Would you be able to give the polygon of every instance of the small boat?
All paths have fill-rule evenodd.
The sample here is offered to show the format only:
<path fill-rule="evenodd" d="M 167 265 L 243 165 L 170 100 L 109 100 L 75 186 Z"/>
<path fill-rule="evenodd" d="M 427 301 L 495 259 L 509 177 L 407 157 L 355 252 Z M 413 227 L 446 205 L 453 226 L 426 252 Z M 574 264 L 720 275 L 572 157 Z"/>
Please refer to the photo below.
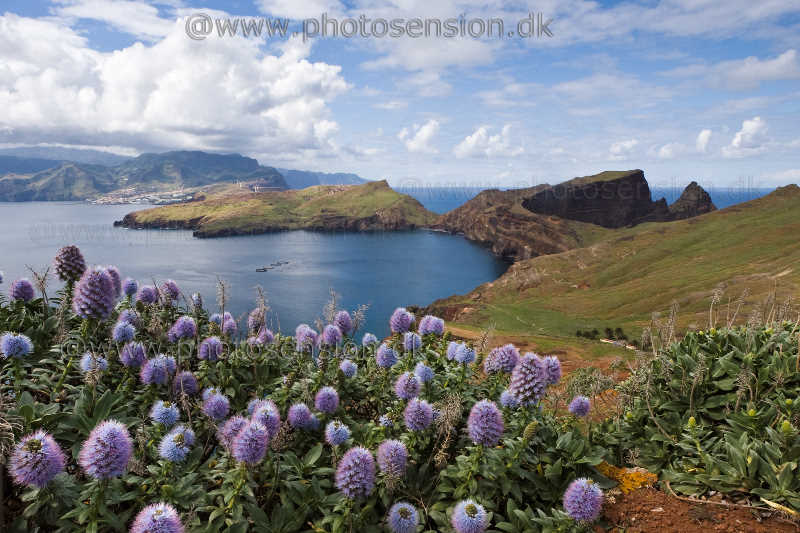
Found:
<path fill-rule="evenodd" d="M 258 268 L 257 267 L 256 272 L 266 272 L 272 269 L 273 267 L 271 266 L 269 267 L 264 267 Z"/>

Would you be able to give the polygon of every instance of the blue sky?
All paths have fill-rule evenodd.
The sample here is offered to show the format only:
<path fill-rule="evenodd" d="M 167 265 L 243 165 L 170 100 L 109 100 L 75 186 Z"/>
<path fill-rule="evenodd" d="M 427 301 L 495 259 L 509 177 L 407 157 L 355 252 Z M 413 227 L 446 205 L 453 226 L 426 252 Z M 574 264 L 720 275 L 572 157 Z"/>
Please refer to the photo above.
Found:
<path fill-rule="evenodd" d="M 243 153 L 269 165 L 329 171 L 352 171 L 369 178 L 388 178 L 391 184 L 513 186 L 555 181 L 608 169 L 642 168 L 653 185 L 680 185 L 694 179 L 707 186 L 771 186 L 800 181 L 800 3 L 792 0 L 661 0 L 609 2 L 578 0 L 511 2 L 384 0 L 264 0 L 231 2 L 62 0 L 52 2 L 4 1 L 0 23 L 0 146 L 51 144 L 96 148 L 134 155 L 146 151 L 189 149 Z M 322 39 L 210 36 L 196 41 L 186 35 L 186 18 L 202 13 L 212 17 L 287 17 L 298 30 L 303 19 L 322 16 L 344 18 L 502 18 L 508 30 L 532 11 L 551 19 L 552 38 L 328 38 Z"/>

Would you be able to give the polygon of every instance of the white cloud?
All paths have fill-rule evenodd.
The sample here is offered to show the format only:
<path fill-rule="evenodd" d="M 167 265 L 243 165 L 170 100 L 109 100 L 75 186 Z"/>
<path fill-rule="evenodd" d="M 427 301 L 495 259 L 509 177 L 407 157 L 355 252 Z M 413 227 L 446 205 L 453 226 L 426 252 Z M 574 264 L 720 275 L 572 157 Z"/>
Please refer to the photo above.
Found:
<path fill-rule="evenodd" d="M 697 136 L 695 145 L 697 151 L 702 153 L 706 153 L 708 145 L 712 132 L 708 129 L 703 129 Z"/>
<path fill-rule="evenodd" d="M 374 105 L 374 107 L 382 109 L 391 110 L 406 108 L 408 104 L 408 102 L 400 100 L 388 100 L 390 101 L 381 102 Z"/>
<path fill-rule="evenodd" d="M 256 0 L 256 4 L 262 12 L 270 15 L 274 17 L 283 17 L 297 20 L 311 18 L 320 18 L 322 14 L 326 14 L 331 17 L 341 13 L 343 10 L 343 6 L 338 0 Z"/>
<path fill-rule="evenodd" d="M 800 183 L 800 169 L 787 169 L 787 170 L 761 175 L 759 179 L 776 186 L 790 184 L 796 184 Z"/>
<path fill-rule="evenodd" d="M 639 143 L 638 139 L 628 139 L 630 140 L 619 141 L 612 144 L 609 149 L 609 159 L 614 160 L 625 160 Z"/>
<path fill-rule="evenodd" d="M 0 110 L 0 131 L 13 130 L 15 142 L 39 143 L 44 142 L 129 146 L 144 150 L 185 148 L 279 155 L 329 152 L 335 148 L 332 139 L 339 125 L 330 118 L 328 103 L 349 87 L 336 65 L 309 62 L 310 46 L 294 38 L 282 44 L 280 55 L 269 55 L 256 39 L 232 38 L 211 38 L 198 42 L 186 38 L 182 19 L 173 23 L 171 33 L 153 45 L 136 44 L 107 54 L 92 50 L 83 36 L 53 20 L 33 19 L 7 14 L 0 17 Z M 7 136 L 0 133 L 0 142 L 7 141 Z"/>
<path fill-rule="evenodd" d="M 489 158 L 497 156 L 514 157 L 522 154 L 524 150 L 521 146 L 512 146 L 510 138 L 510 133 L 511 125 L 506 124 L 498 135 L 490 135 L 488 126 L 480 126 L 473 133 L 462 140 L 459 144 L 454 147 L 453 152 L 457 158 L 476 157 L 485 157 Z"/>
<path fill-rule="evenodd" d="M 685 153 L 687 147 L 682 144 L 678 143 L 669 143 L 660 147 L 656 155 L 661 159 L 672 159 L 676 157 L 681 154 Z"/>
<path fill-rule="evenodd" d="M 157 8 L 142 1 L 124 0 L 55 0 L 58 7 L 52 8 L 55 14 L 66 19 L 88 19 L 101 21 L 107 23 L 115 29 L 146 40 L 156 40 L 167 35 L 174 25 L 172 20 L 161 18 Z"/>
<path fill-rule="evenodd" d="M 429 144 L 438 132 L 440 125 L 438 121 L 434 119 L 429 119 L 424 125 L 413 125 L 413 131 L 406 127 L 402 128 L 396 137 L 403 142 L 409 152 L 426 153 L 439 153 L 436 149 Z"/>
<path fill-rule="evenodd" d="M 681 67 L 664 72 L 666 76 L 681 78 L 697 78 L 702 79 L 710 86 L 728 89 L 746 90 L 758 88 L 761 83 L 767 81 L 800 79 L 800 64 L 796 50 L 790 49 L 774 58 L 761 60 L 753 55 L 743 59 L 723 61 L 713 65 L 697 64 Z"/>
<path fill-rule="evenodd" d="M 752 119 L 743 121 L 741 129 L 737 132 L 729 145 L 723 148 L 723 156 L 733 158 L 744 157 L 761 153 L 766 150 L 767 134 L 767 123 L 761 117 L 757 116 Z"/>

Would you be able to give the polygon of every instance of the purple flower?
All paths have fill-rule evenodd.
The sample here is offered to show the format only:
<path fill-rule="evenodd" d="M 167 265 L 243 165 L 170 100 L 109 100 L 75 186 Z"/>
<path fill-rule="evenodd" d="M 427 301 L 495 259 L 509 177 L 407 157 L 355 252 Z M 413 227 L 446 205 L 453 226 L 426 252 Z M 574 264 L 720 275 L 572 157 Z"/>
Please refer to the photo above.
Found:
<path fill-rule="evenodd" d="M 325 429 L 325 440 L 332 446 L 337 446 L 343 444 L 350 436 L 350 429 L 339 421 L 335 420 L 328 423 Z"/>
<path fill-rule="evenodd" d="M 120 361 L 124 366 L 129 367 L 137 368 L 142 366 L 146 359 L 144 344 L 131 342 L 124 346 L 120 353 Z"/>
<path fill-rule="evenodd" d="M 262 425 L 254 421 L 250 421 L 239 431 L 233 439 L 231 450 L 232 456 L 237 460 L 249 464 L 257 464 L 262 460 L 266 452 L 270 437 L 269 431 Z"/>
<path fill-rule="evenodd" d="M 173 343 L 175 343 L 182 339 L 187 339 L 194 338 L 197 333 L 197 327 L 194 319 L 188 316 L 180 316 L 175 322 L 168 332 L 168 340 Z"/>
<path fill-rule="evenodd" d="M 337 326 L 344 335 L 349 335 L 353 330 L 353 322 L 351 316 L 346 310 L 342 310 L 337 312 L 332 323 Z"/>
<path fill-rule="evenodd" d="M 468 419 L 468 432 L 471 439 L 476 445 L 490 446 L 494 446 L 499 442 L 504 430 L 504 424 L 502 414 L 494 402 L 487 400 L 481 400 L 474 405 L 471 410 Z"/>
<path fill-rule="evenodd" d="M 257 307 L 249 313 L 247 322 L 248 324 L 248 330 L 253 333 L 258 332 L 261 328 L 265 326 L 265 308 L 261 307 Z"/>
<path fill-rule="evenodd" d="M 412 352 L 419 349 L 422 345 L 422 341 L 421 337 L 417 333 L 411 332 L 406 332 L 404 335 L 403 344 L 404 350 Z"/>
<path fill-rule="evenodd" d="M 519 350 L 512 344 L 508 344 L 491 350 L 484 362 L 484 371 L 488 374 L 499 372 L 511 373 L 519 361 Z"/>
<path fill-rule="evenodd" d="M 180 295 L 180 290 L 175 281 L 169 279 L 162 283 L 160 289 L 160 293 L 163 297 L 165 301 L 164 303 L 169 303 L 178 299 Z"/>
<path fill-rule="evenodd" d="M 87 373 L 93 371 L 105 371 L 108 366 L 108 362 L 104 357 L 96 355 L 90 352 L 85 352 L 80 361 L 80 368 L 83 373 Z"/>
<path fill-rule="evenodd" d="M 301 352 L 305 352 L 311 349 L 316 344 L 317 334 L 311 327 L 306 324 L 299 324 L 295 331 L 296 347 L 296 351 Z"/>
<path fill-rule="evenodd" d="M 131 323 L 127 322 L 119 322 L 115 324 L 112 333 L 112 338 L 114 342 L 121 343 L 125 343 L 133 340 L 136 332 L 135 327 Z"/>
<path fill-rule="evenodd" d="M 362 346 L 369 346 L 375 344 L 379 342 L 377 338 L 374 334 L 370 333 L 367 333 L 363 336 L 362 341 Z"/>
<path fill-rule="evenodd" d="M 525 406 L 529 406 L 538 402 L 543 396 L 548 383 L 548 378 L 543 360 L 538 355 L 529 352 L 522 357 L 512 373 L 508 390 L 517 398 L 521 405 Z"/>
<path fill-rule="evenodd" d="M 112 284 L 114 291 L 114 295 L 115 299 L 120 297 L 122 293 L 122 285 L 121 276 L 119 270 L 114 266 L 109 265 L 104 268 L 112 280 Z"/>
<path fill-rule="evenodd" d="M 117 322 L 122 323 L 128 323 L 136 327 L 138 326 L 139 322 L 139 316 L 134 310 L 130 309 L 126 309 L 121 311 L 117 320 Z"/>
<path fill-rule="evenodd" d="M 590 401 L 588 397 L 579 395 L 574 397 L 574 398 L 569 405 L 568 409 L 570 413 L 578 417 L 584 417 L 588 415 L 590 410 Z"/>
<path fill-rule="evenodd" d="M 202 409 L 206 415 L 215 420 L 221 420 L 227 416 L 230 408 L 229 401 L 227 397 L 219 393 L 216 393 L 211 395 L 204 401 Z"/>
<path fill-rule="evenodd" d="M 198 349 L 198 358 L 202 360 L 206 360 L 210 362 L 216 362 L 220 357 L 223 350 L 223 345 L 219 337 L 211 336 L 202 341 Z"/>
<path fill-rule="evenodd" d="M 358 369 L 357 365 L 348 359 L 345 359 L 340 363 L 339 368 L 345 377 L 351 378 L 355 376 Z"/>
<path fill-rule="evenodd" d="M 403 442 L 398 440 L 385 440 L 379 446 L 377 452 L 377 461 L 381 471 L 388 475 L 398 478 L 405 476 L 408 456 L 407 448 Z"/>
<path fill-rule="evenodd" d="M 339 397 L 337 392 L 333 387 L 327 386 L 318 391 L 315 397 L 315 407 L 318 411 L 329 414 L 333 413 L 338 409 L 339 403 Z"/>
<path fill-rule="evenodd" d="M 375 464 L 372 454 L 366 449 L 362 447 L 354 447 L 347 451 L 340 461 L 336 472 L 335 479 L 337 488 L 347 497 L 351 499 L 355 499 L 368 496 L 372 491 L 374 487 L 375 475 Z"/>
<path fill-rule="evenodd" d="M 162 458 L 174 463 L 184 461 L 195 441 L 195 434 L 192 430 L 182 425 L 177 426 L 163 437 L 159 445 L 159 454 Z"/>
<path fill-rule="evenodd" d="M 266 399 L 256 398 L 252 398 L 248 403 L 247 410 L 249 415 L 252 415 L 255 411 L 258 408 L 262 405 L 267 401 Z"/>
<path fill-rule="evenodd" d="M 218 430 L 217 435 L 219 440 L 226 449 L 230 451 L 235 437 L 249 422 L 246 418 L 236 415 L 227 420 L 223 426 Z"/>
<path fill-rule="evenodd" d="M 193 293 L 191 296 L 191 300 L 192 304 L 196 311 L 197 310 L 201 310 L 203 305 L 203 301 L 202 296 L 200 293 Z"/>
<path fill-rule="evenodd" d="M 34 347 L 30 338 L 21 334 L 14 334 L 9 332 L 4 334 L 0 338 L 0 352 L 2 352 L 3 358 L 18 358 L 27 355 L 33 351 Z"/>
<path fill-rule="evenodd" d="M 15 448 L 11 456 L 8 468 L 13 479 L 19 486 L 32 486 L 40 488 L 44 487 L 58 474 L 64 470 L 66 459 L 63 452 L 52 436 L 43 431 L 39 430 L 22 438 Z"/>
<path fill-rule="evenodd" d="M 139 290 L 137 296 L 137 300 L 145 304 L 153 304 L 157 302 L 159 295 L 158 291 L 155 286 L 147 285 L 143 285 Z"/>
<path fill-rule="evenodd" d="M 570 483 L 563 496 L 563 503 L 566 513 L 573 519 L 580 522 L 592 522 L 598 518 L 602 507 L 603 499 L 603 494 L 601 489 L 594 481 L 584 478 L 579 478 Z"/>
<path fill-rule="evenodd" d="M 459 345 L 454 358 L 455 361 L 459 363 L 464 365 L 468 365 L 472 363 L 476 358 L 476 354 L 474 350 L 466 344 L 463 343 Z"/>
<path fill-rule="evenodd" d="M 154 421 L 162 424 L 168 428 L 172 426 L 178 421 L 180 414 L 178 408 L 172 403 L 167 401 L 158 400 L 153 405 L 150 412 L 150 418 Z"/>
<path fill-rule="evenodd" d="M 323 329 L 322 338 L 322 344 L 329 346 L 333 346 L 337 345 L 341 342 L 342 338 L 342 333 L 340 329 L 335 325 L 329 324 Z"/>
<path fill-rule="evenodd" d="M 308 429 L 311 421 L 311 413 L 309 408 L 303 403 L 296 403 L 289 408 L 288 415 L 288 420 L 291 426 L 298 429 Z"/>
<path fill-rule="evenodd" d="M 519 407 L 519 402 L 512 392 L 508 390 L 504 390 L 501 394 L 500 399 L 500 404 L 504 407 L 513 409 Z"/>
<path fill-rule="evenodd" d="M 400 307 L 395 310 L 390 318 L 390 328 L 393 333 L 404 333 L 408 331 L 414 321 L 415 316 L 404 308 Z"/>
<path fill-rule="evenodd" d="M 215 394 L 221 394 L 221 392 L 218 388 L 214 387 L 209 387 L 205 389 L 204 389 L 202 393 L 201 397 L 203 401 L 207 400 L 210 397 Z"/>
<path fill-rule="evenodd" d="M 395 394 L 401 399 L 408 400 L 417 397 L 420 391 L 420 380 L 413 374 L 409 372 L 405 372 L 398 377 L 395 383 L 394 388 Z"/>
<path fill-rule="evenodd" d="M 222 334 L 229 336 L 233 336 L 238 332 L 238 327 L 235 320 L 230 318 L 223 321 L 222 328 Z"/>
<path fill-rule="evenodd" d="M 383 427 L 393 427 L 393 423 L 390 417 L 384 414 L 379 417 L 379 424 Z"/>
<path fill-rule="evenodd" d="M 163 354 L 160 354 L 155 357 L 147 360 L 141 367 L 140 376 L 142 383 L 160 385 L 166 384 L 170 375 L 175 372 L 176 366 L 174 358 Z"/>
<path fill-rule="evenodd" d="M 122 475 L 125 471 L 132 452 L 133 444 L 125 425 L 115 420 L 107 420 L 96 426 L 82 446 L 79 455 L 78 462 L 88 475 L 97 479 L 108 479 Z"/>
<path fill-rule="evenodd" d="M 434 379 L 434 373 L 432 369 L 422 362 L 418 362 L 415 367 L 414 373 L 421 383 L 428 383 Z"/>
<path fill-rule="evenodd" d="M 433 419 L 433 410 L 431 405 L 426 401 L 413 398 L 408 403 L 404 411 L 404 420 L 407 427 L 413 431 L 421 431 L 427 428 L 431 423 Z"/>
<path fill-rule="evenodd" d="M 141 510 L 136 517 L 130 529 L 130 533 L 184 533 L 184 529 L 176 510 L 170 505 L 162 502 L 150 505 Z"/>
<path fill-rule="evenodd" d="M 460 343 L 454 341 L 450 341 L 447 348 L 446 356 L 448 360 L 454 360 L 460 345 Z"/>
<path fill-rule="evenodd" d="M 124 294 L 128 297 L 134 297 L 138 290 L 138 283 L 135 279 L 128 277 L 123 281 L 122 286 L 122 290 Z"/>
<path fill-rule="evenodd" d="M 445 324 L 443 319 L 430 315 L 426 315 L 421 320 L 418 327 L 418 331 L 420 335 L 434 334 L 439 336 L 443 335 Z"/>
<path fill-rule="evenodd" d="M 396 364 L 398 359 L 397 353 L 394 350 L 384 343 L 379 346 L 376 353 L 376 362 L 379 367 L 384 368 L 389 368 Z"/>
<path fill-rule="evenodd" d="M 257 336 L 249 338 L 248 341 L 251 345 L 257 345 L 262 346 L 267 344 L 271 344 L 274 340 L 274 335 L 272 331 L 265 327 L 261 327 L 259 331 Z"/>
<path fill-rule="evenodd" d="M 406 502 L 397 502 L 390 508 L 387 520 L 390 530 L 394 533 L 415 533 L 417 528 L 418 514 L 414 506 Z"/>
<path fill-rule="evenodd" d="M 10 296 L 12 300 L 21 300 L 25 302 L 28 302 L 33 299 L 35 295 L 33 286 L 27 278 L 22 278 L 12 282 L 10 290 Z"/>
<path fill-rule="evenodd" d="M 557 357 L 553 356 L 548 356 L 544 358 L 544 362 L 549 385 L 553 385 L 558 383 L 562 375 L 562 370 L 560 362 Z"/>
<path fill-rule="evenodd" d="M 487 529 L 489 522 L 487 514 L 483 506 L 471 500 L 463 500 L 455 508 L 451 520 L 451 524 L 457 533 L 482 533 Z"/>
<path fill-rule="evenodd" d="M 199 385 L 195 376 L 189 371 L 180 371 L 175 377 L 173 384 L 173 393 L 176 397 L 183 393 L 189 396 L 193 396 L 199 391 Z"/>
<path fill-rule="evenodd" d="M 276 404 L 271 400 L 262 400 L 256 405 L 252 414 L 252 420 L 264 426 L 268 431 L 271 437 L 277 434 L 280 428 L 281 422 L 280 412 Z"/>
<path fill-rule="evenodd" d="M 78 247 L 73 245 L 69 245 L 61 248 L 57 253 L 54 259 L 54 267 L 59 279 L 65 282 L 75 282 L 79 280 L 86 268 L 86 264 L 83 256 Z"/>
<path fill-rule="evenodd" d="M 223 316 L 218 313 L 213 313 L 215 314 L 210 315 L 209 320 L 210 323 L 213 323 L 219 326 L 223 325 L 222 324 L 222 317 Z"/>
<path fill-rule="evenodd" d="M 114 306 L 115 298 L 115 291 L 112 278 L 106 270 L 100 267 L 94 267 L 85 271 L 74 289 L 72 307 L 75 314 L 84 319 L 95 319 L 104 320 L 108 318 Z"/>

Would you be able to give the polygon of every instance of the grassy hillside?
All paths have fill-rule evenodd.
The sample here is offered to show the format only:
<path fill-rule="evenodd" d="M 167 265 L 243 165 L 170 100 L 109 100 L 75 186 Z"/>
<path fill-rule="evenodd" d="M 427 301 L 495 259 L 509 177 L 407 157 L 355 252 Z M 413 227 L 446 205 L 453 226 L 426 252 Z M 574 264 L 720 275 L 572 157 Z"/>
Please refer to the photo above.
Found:
<path fill-rule="evenodd" d="M 401 229 L 424 226 L 431 223 L 436 216 L 424 208 L 417 200 L 393 191 L 384 180 L 357 186 L 316 186 L 301 190 L 255 193 L 242 191 L 232 187 L 221 188 L 201 201 L 162 207 L 135 212 L 126 216 L 123 225 L 135 227 L 177 227 L 195 229 L 198 236 L 219 236 L 296 229 L 356 230 Z"/>
<path fill-rule="evenodd" d="M 743 322 L 774 292 L 780 305 L 788 297 L 797 297 L 800 286 L 800 246 L 796 243 L 800 230 L 800 188 L 792 184 L 765 197 L 688 220 L 663 223 L 651 223 L 617 230 L 590 246 L 516 263 L 497 281 L 480 286 L 469 294 L 438 301 L 432 307 L 464 324 L 482 327 L 494 322 L 500 331 L 571 336 L 579 329 L 622 326 L 627 331 L 636 333 L 649 324 L 654 311 L 668 312 L 673 302 L 679 305 L 678 327 L 707 327 L 710 302 L 715 289 L 724 291 L 717 306 L 719 322 L 725 322 L 729 307 L 732 314 L 743 291 L 748 291 L 738 317 Z"/>

